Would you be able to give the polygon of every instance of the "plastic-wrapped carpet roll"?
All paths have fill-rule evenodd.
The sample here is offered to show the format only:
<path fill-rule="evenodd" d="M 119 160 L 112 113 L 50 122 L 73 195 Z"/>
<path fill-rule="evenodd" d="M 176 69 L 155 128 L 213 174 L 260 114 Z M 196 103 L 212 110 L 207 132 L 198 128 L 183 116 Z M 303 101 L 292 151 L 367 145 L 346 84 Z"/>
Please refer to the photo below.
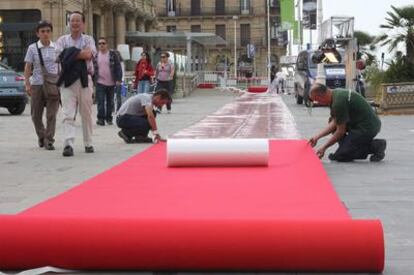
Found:
<path fill-rule="evenodd" d="M 209 166 L 268 166 L 269 150 L 269 141 L 266 139 L 169 139 L 167 142 L 167 165 L 170 167 L 185 167 L 192 166 L 196 167 Z"/>

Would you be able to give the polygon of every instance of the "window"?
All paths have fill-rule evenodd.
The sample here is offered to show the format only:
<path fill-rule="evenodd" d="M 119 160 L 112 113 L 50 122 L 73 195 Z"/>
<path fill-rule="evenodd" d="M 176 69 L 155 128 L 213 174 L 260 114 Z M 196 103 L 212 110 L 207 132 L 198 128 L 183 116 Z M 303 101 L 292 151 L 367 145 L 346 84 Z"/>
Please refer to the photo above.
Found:
<path fill-rule="evenodd" d="M 197 16 L 201 15 L 201 9 L 200 0 L 191 0 L 191 15 L 193 16 Z"/>
<path fill-rule="evenodd" d="M 174 25 L 167 25 L 166 27 L 166 31 L 169 32 L 176 32 L 177 30 L 176 26 Z"/>
<path fill-rule="evenodd" d="M 250 12 L 250 8 L 251 8 L 250 4 L 250 0 L 240 0 L 240 13 L 243 14 L 249 14 Z"/>
<path fill-rule="evenodd" d="M 225 41 L 226 37 L 226 28 L 224 24 L 220 25 L 216 25 L 216 35 L 217 35 L 224 39 Z"/>
<path fill-rule="evenodd" d="M 270 7 L 273 8 L 278 8 L 280 6 L 279 1 L 280 0 L 270 0 Z"/>
<path fill-rule="evenodd" d="M 201 32 L 201 25 L 191 25 L 191 32 Z"/>
<path fill-rule="evenodd" d="M 216 0 L 216 5 L 215 7 L 216 15 L 225 15 L 225 0 Z"/>
<path fill-rule="evenodd" d="M 176 0 L 166 0 L 166 10 L 167 16 L 176 16 Z"/>
<path fill-rule="evenodd" d="M 245 46 L 250 43 L 250 24 L 240 24 L 240 40 L 241 46 Z"/>
<path fill-rule="evenodd" d="M 24 71 L 24 59 L 28 45 L 38 40 L 34 31 L 38 22 L 42 18 L 40 10 L 0 10 L 0 16 L 2 19 L 2 23 L 0 29 L 0 60 L 17 71 Z"/>
<path fill-rule="evenodd" d="M 95 14 L 93 14 L 93 36 L 96 42 L 101 35 L 100 29 L 101 23 L 100 25 L 101 19 L 101 17 L 99 15 Z"/>

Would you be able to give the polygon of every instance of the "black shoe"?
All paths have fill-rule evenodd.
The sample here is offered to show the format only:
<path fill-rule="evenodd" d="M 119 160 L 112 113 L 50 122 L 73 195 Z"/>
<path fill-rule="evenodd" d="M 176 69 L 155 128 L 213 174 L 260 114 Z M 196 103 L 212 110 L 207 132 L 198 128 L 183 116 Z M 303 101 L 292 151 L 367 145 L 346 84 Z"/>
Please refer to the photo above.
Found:
<path fill-rule="evenodd" d="M 122 138 L 127 144 L 132 143 L 132 139 L 129 137 L 122 131 L 122 130 L 118 132 L 118 136 Z"/>
<path fill-rule="evenodd" d="M 370 157 L 370 161 L 373 162 L 378 162 L 384 159 L 385 155 L 386 144 L 386 140 L 382 139 L 374 139 L 371 144 L 371 149 L 373 153 Z"/>
<path fill-rule="evenodd" d="M 141 136 L 135 136 L 134 139 L 134 143 L 150 143 L 154 142 L 152 140 L 152 138 Z"/>
<path fill-rule="evenodd" d="M 112 120 L 108 120 L 105 122 L 109 125 L 113 125 L 113 124 Z"/>
<path fill-rule="evenodd" d="M 332 161 L 335 161 L 336 159 L 335 155 L 332 153 L 331 152 L 328 156 L 328 159 Z"/>
<path fill-rule="evenodd" d="M 53 144 L 52 143 L 48 143 L 45 145 L 45 149 L 47 150 L 51 150 L 49 151 L 55 150 L 55 148 Z"/>
<path fill-rule="evenodd" d="M 38 146 L 41 148 L 43 148 L 45 143 L 44 144 L 44 139 L 43 138 L 39 138 L 38 141 Z"/>
<path fill-rule="evenodd" d="M 96 125 L 105 126 L 105 121 L 101 119 L 98 119 L 96 123 L 98 124 Z"/>
<path fill-rule="evenodd" d="M 85 153 L 94 153 L 94 147 L 92 146 L 85 146 Z"/>
<path fill-rule="evenodd" d="M 71 146 L 67 145 L 66 147 L 65 145 L 62 155 L 65 157 L 69 157 L 74 155 L 73 148 Z"/>

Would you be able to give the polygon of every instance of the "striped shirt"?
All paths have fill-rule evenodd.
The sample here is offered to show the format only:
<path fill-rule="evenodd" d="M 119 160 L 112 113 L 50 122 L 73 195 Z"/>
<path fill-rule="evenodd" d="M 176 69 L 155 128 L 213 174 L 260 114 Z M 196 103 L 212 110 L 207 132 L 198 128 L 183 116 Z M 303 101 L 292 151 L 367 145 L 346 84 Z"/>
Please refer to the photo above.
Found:
<path fill-rule="evenodd" d="M 95 44 L 95 42 L 92 36 L 81 34 L 80 38 L 76 40 L 74 40 L 71 36 L 71 34 L 67 34 L 60 37 L 59 38 L 56 42 L 56 53 L 58 57 L 62 51 L 67 48 L 74 47 L 75 47 L 82 50 L 88 48 L 92 49 L 92 54 L 94 57 L 97 53 L 97 50 Z M 95 74 L 94 73 L 93 63 L 92 59 L 86 61 L 88 72 L 91 75 Z"/>
<path fill-rule="evenodd" d="M 56 44 L 52 42 L 47 46 L 43 45 L 40 40 L 38 42 L 31 44 L 28 48 L 24 61 L 27 63 L 33 64 L 33 73 L 31 79 L 31 85 L 43 85 L 43 76 L 39 56 L 36 45 L 36 43 L 41 52 L 44 62 L 46 69 L 49 73 L 58 74 L 58 65 L 56 62 Z"/>
<path fill-rule="evenodd" d="M 171 74 L 174 69 L 174 65 L 171 63 L 170 62 L 166 63 L 160 63 L 162 62 L 158 63 L 156 70 L 157 72 L 157 79 L 161 81 L 168 81 L 173 79 L 170 76 Z"/>

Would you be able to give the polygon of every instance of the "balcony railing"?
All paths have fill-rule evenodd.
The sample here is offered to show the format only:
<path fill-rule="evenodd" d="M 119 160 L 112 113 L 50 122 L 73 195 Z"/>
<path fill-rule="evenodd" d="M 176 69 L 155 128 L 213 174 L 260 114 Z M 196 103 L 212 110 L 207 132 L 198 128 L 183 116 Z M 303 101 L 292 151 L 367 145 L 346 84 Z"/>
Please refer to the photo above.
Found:
<path fill-rule="evenodd" d="M 169 11 L 165 10 L 159 11 L 157 15 L 161 17 L 175 17 L 206 16 L 214 16 L 247 15 L 253 15 L 254 13 L 253 7 L 245 9 L 238 6 L 232 7 L 225 7 L 225 9 L 216 9 L 216 7 L 201 7 L 200 10 L 195 10 L 188 7 L 179 7 L 174 11 Z"/>

